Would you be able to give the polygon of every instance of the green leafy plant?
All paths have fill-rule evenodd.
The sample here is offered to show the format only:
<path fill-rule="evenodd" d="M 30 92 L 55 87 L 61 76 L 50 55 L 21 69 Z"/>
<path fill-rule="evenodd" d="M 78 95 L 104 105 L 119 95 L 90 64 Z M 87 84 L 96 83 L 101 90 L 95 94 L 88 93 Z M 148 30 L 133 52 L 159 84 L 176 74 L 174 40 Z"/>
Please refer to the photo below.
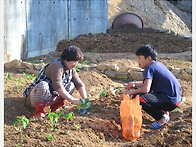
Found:
<path fill-rule="evenodd" d="M 48 141 L 52 141 L 56 136 L 51 134 L 47 134 L 47 136 L 46 136 Z"/>
<path fill-rule="evenodd" d="M 77 108 L 80 113 L 82 109 L 84 109 L 89 112 L 89 110 L 90 112 L 92 108 L 91 103 L 89 100 L 89 98 L 86 98 L 84 102 L 81 98 L 80 101 L 82 104 L 81 105 L 77 105 Z"/>
<path fill-rule="evenodd" d="M 11 76 L 8 72 L 6 75 L 6 77 L 5 84 L 9 84 L 8 87 L 9 91 L 10 89 L 10 82 L 12 79 L 11 80 Z"/>
<path fill-rule="evenodd" d="M 28 74 L 28 73 L 23 72 L 24 75 L 25 75 L 26 79 L 25 80 L 25 82 L 27 86 L 30 82 L 33 82 L 33 80 L 37 77 L 34 74 Z M 29 82 L 29 81 L 31 81 Z"/>
<path fill-rule="evenodd" d="M 13 79 L 13 81 L 17 81 L 17 84 L 15 84 L 17 87 L 18 94 L 22 88 L 20 85 L 22 79 L 20 78 L 18 79 Z"/>
<path fill-rule="evenodd" d="M 65 115 L 67 116 L 65 116 L 67 120 L 67 121 L 74 117 L 76 115 L 72 112 L 69 113 Z"/>
<path fill-rule="evenodd" d="M 88 65 L 88 61 L 86 60 L 81 63 L 81 64 L 85 66 L 86 66 L 86 70 L 88 71 L 89 70 Z"/>
<path fill-rule="evenodd" d="M 77 66 L 75 68 L 77 72 L 81 71 L 79 70 L 83 68 L 79 65 L 75 65 Z M 88 64 L 88 61 L 86 60 L 81 63 L 81 64 L 85 66 L 89 65 Z M 86 67 L 86 68 L 88 72 L 88 67 Z"/>
<path fill-rule="evenodd" d="M 81 128 L 80 124 L 76 124 L 78 125 L 74 125 L 73 128 L 75 130 L 80 129 Z"/>
<path fill-rule="evenodd" d="M 97 138 L 102 146 L 104 145 L 104 141 L 101 139 L 100 138 L 98 135 Z"/>
<path fill-rule="evenodd" d="M 29 123 L 29 119 L 28 119 L 24 116 L 22 117 L 20 116 L 19 115 L 13 125 L 15 128 L 17 125 L 17 130 L 21 131 L 20 132 L 21 137 L 20 135 L 21 139 L 22 141 L 23 139 L 23 135 L 22 130 L 26 128 L 28 123 Z"/>
<path fill-rule="evenodd" d="M 51 112 L 51 109 L 49 109 L 47 118 L 49 118 L 51 122 L 52 127 L 51 130 L 52 132 L 54 129 L 55 121 L 57 123 L 59 119 L 59 115 L 54 112 Z"/>
<path fill-rule="evenodd" d="M 11 79 L 12 81 L 11 76 L 8 72 L 6 75 L 6 79 L 5 84 L 7 84 Z"/>
<path fill-rule="evenodd" d="M 63 110 L 61 110 L 58 115 L 60 119 L 61 116 L 65 116 L 63 115 L 65 114 Z"/>
<path fill-rule="evenodd" d="M 176 112 L 183 113 L 183 109 L 182 111 L 181 109 L 177 107 L 177 108 L 170 112 Z"/>
<path fill-rule="evenodd" d="M 104 91 L 99 90 L 99 92 L 97 93 L 99 93 L 101 97 L 105 97 L 110 94 L 107 92 L 107 89 L 102 90 Z"/>
<path fill-rule="evenodd" d="M 81 63 L 83 65 L 88 65 L 88 61 L 86 60 Z"/>
<path fill-rule="evenodd" d="M 82 67 L 80 65 L 76 65 L 75 68 L 78 73 Z"/>

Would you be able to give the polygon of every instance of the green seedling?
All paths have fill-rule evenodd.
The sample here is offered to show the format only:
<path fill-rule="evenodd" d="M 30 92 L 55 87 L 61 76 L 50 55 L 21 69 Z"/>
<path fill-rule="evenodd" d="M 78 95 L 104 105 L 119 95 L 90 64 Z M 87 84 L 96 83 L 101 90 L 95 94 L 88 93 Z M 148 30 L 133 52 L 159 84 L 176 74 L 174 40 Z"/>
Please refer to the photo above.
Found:
<path fill-rule="evenodd" d="M 183 102 L 187 105 L 192 105 L 187 101 Z"/>
<path fill-rule="evenodd" d="M 78 73 L 82 67 L 80 65 L 76 65 L 75 68 Z"/>
<path fill-rule="evenodd" d="M 17 81 L 17 84 L 14 84 L 18 86 L 17 87 L 18 94 L 22 88 L 20 85 L 21 81 L 21 77 L 20 79 L 13 79 L 13 81 Z"/>
<path fill-rule="evenodd" d="M 6 84 L 8 83 L 9 85 L 8 86 L 9 91 L 10 89 L 10 82 L 12 79 L 11 80 L 11 76 L 8 72 L 6 75 L 5 85 Z"/>
<path fill-rule="evenodd" d="M 51 134 L 47 134 L 47 136 L 46 136 L 48 141 L 52 141 L 56 136 Z"/>
<path fill-rule="evenodd" d="M 64 116 L 64 112 L 62 109 L 59 113 L 59 114 L 54 113 L 56 112 L 51 112 L 51 109 L 48 110 L 48 114 L 47 118 L 49 118 L 51 122 L 52 127 L 51 130 L 52 132 L 54 129 L 55 121 L 57 123 L 60 117 L 63 116 Z"/>
<path fill-rule="evenodd" d="M 106 93 L 107 89 L 104 89 L 101 93 L 101 91 L 100 89 L 98 93 L 100 94 L 100 97 L 105 97 L 110 94 L 107 92 Z"/>
<path fill-rule="evenodd" d="M 81 63 L 83 65 L 88 65 L 88 61 L 86 60 Z"/>
<path fill-rule="evenodd" d="M 80 129 L 81 126 L 78 124 L 76 125 L 74 125 L 73 128 L 75 130 Z"/>
<path fill-rule="evenodd" d="M 10 74 L 8 73 L 7 72 L 5 84 L 9 83 L 10 84 L 11 79 L 13 81 L 17 81 L 17 84 L 15 84 L 17 87 L 17 92 L 18 90 L 18 94 L 22 88 L 20 85 L 22 79 L 21 78 L 17 79 L 12 79 Z M 9 88 L 10 90 L 10 87 Z"/>
<path fill-rule="evenodd" d="M 91 105 L 91 101 L 90 103 L 89 98 L 86 98 L 84 102 L 83 101 L 81 98 L 80 101 L 82 104 L 81 105 L 77 105 L 77 108 L 80 113 L 81 109 L 84 109 L 89 112 L 89 110 L 90 112 L 92 108 Z"/>
<path fill-rule="evenodd" d="M 51 122 L 52 127 L 51 130 L 52 132 L 54 129 L 55 121 L 57 123 L 59 119 L 59 117 L 55 112 L 51 112 L 51 109 L 49 109 L 47 118 L 49 118 Z"/>
<path fill-rule="evenodd" d="M 29 74 L 24 72 L 22 73 L 24 74 L 26 78 L 25 81 L 26 85 L 30 84 L 29 83 L 30 80 L 30 83 L 34 81 L 33 80 L 37 77 L 33 74 Z"/>
<path fill-rule="evenodd" d="M 80 64 L 84 65 L 88 66 L 86 65 L 88 65 L 88 61 L 86 60 L 84 61 Z M 87 72 L 89 69 L 90 68 L 86 67 Z"/>
<path fill-rule="evenodd" d="M 27 79 L 32 80 L 33 80 L 37 77 L 33 74 L 30 74 L 23 72 L 23 73 Z"/>
<path fill-rule="evenodd" d="M 65 115 L 64 111 L 62 110 L 61 110 L 58 115 L 59 117 L 60 119 L 60 117 Z"/>
<path fill-rule="evenodd" d="M 5 84 L 7 84 L 11 79 L 12 81 L 11 77 L 12 76 L 8 73 L 7 72 L 6 79 Z"/>
<path fill-rule="evenodd" d="M 77 66 L 75 68 L 77 72 L 81 71 L 79 70 L 83 68 L 79 65 L 75 65 Z M 88 61 L 86 61 L 88 60 L 84 61 L 80 64 L 84 65 L 88 65 Z M 88 67 L 86 67 L 86 68 L 88 72 Z"/>
<path fill-rule="evenodd" d="M 100 143 L 102 145 L 104 145 L 104 141 L 101 140 Z"/>
<path fill-rule="evenodd" d="M 19 115 L 13 125 L 14 127 L 18 126 L 17 127 L 16 129 L 20 131 L 21 139 L 22 140 L 23 140 L 23 136 L 22 129 L 25 129 L 26 128 L 28 123 L 29 123 L 29 118 L 28 120 L 25 116 L 21 117 Z"/>
<path fill-rule="evenodd" d="M 104 141 L 100 139 L 99 135 L 97 138 L 102 146 L 104 145 Z"/>
<path fill-rule="evenodd" d="M 71 112 L 67 114 L 66 113 L 66 117 L 67 121 L 74 117 L 76 115 L 72 112 Z"/>
<path fill-rule="evenodd" d="M 170 112 L 178 112 L 183 113 L 183 111 L 179 108 L 177 108 L 172 111 Z"/>

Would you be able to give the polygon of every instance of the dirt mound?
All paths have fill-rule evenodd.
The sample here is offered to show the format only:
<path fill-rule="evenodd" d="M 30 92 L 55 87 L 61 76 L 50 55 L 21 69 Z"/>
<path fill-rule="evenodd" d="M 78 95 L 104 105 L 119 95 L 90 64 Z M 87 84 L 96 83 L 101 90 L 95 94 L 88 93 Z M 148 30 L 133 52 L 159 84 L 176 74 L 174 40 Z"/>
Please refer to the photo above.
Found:
<path fill-rule="evenodd" d="M 176 33 L 183 35 L 191 35 L 192 27 L 192 14 L 187 13 L 180 10 L 172 4 L 165 0 L 157 0 L 159 1 L 151 0 L 144 0 L 146 1 L 140 0 L 108 0 L 108 23 L 109 27 L 112 23 L 112 20 L 118 15 L 125 12 L 129 12 L 134 13 L 140 16 L 142 19 L 144 23 L 144 27 L 147 28 L 160 28 L 160 27 L 168 29 Z"/>
<path fill-rule="evenodd" d="M 167 35 L 161 34 L 137 34 L 121 33 L 117 33 L 115 34 L 97 34 L 81 35 L 72 40 L 63 40 L 58 43 L 56 51 L 61 52 L 62 52 L 64 48 L 69 46 L 71 45 L 75 45 L 81 48 L 83 52 L 104 53 L 135 53 L 136 50 L 140 47 L 146 44 L 150 44 L 156 47 L 159 53 L 178 53 L 190 50 L 192 49 L 192 39 L 185 39 L 182 37 L 174 36 L 172 37 Z"/>
<path fill-rule="evenodd" d="M 83 52 L 104 53 L 123 53 L 130 52 L 135 53 L 136 49 L 143 45 L 147 44 L 151 44 L 157 48 L 159 53 L 178 53 L 193 49 L 192 48 L 192 39 L 185 39 L 179 36 L 172 36 L 160 34 L 140 34 L 126 33 L 104 34 L 95 34 L 81 35 L 72 40 L 62 40 L 59 42 L 56 50 L 60 52 L 66 47 L 70 45 L 75 45 L 81 48 Z M 144 28 L 159 28 L 161 27 L 182 35 L 191 35 L 192 25 L 192 15 L 187 13 L 183 12 L 170 3 L 164 0 L 157 1 L 151 0 L 144 0 L 146 1 L 140 0 L 108 0 L 108 24 L 111 25 L 113 19 L 118 15 L 124 12 L 129 12 L 134 13 L 140 16 L 144 23 Z"/>
<path fill-rule="evenodd" d="M 119 86 L 121 87 L 123 86 L 122 82 L 114 82 L 109 78 L 105 75 L 103 74 L 98 74 L 97 72 L 93 71 L 89 71 L 88 73 L 84 72 L 81 72 L 80 75 L 80 79 L 81 77 L 82 81 L 85 81 L 86 90 L 87 88 L 89 91 L 88 93 L 89 97 L 93 98 L 94 99 L 98 99 L 101 92 L 105 89 L 105 90 L 107 89 L 108 90 L 112 88 L 119 87 Z M 79 93 L 77 92 L 73 94 L 77 97 L 79 97 Z"/>

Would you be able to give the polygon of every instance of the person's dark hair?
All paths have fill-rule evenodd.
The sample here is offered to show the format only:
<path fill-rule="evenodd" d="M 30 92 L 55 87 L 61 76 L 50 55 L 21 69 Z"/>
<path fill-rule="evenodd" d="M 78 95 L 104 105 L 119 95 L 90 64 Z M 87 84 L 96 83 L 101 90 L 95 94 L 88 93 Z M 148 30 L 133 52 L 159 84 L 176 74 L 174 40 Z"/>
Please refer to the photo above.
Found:
<path fill-rule="evenodd" d="M 81 49 L 73 45 L 70 46 L 64 49 L 60 57 L 61 59 L 69 61 L 81 61 L 83 58 L 83 54 L 81 50 L 79 50 Z"/>
<path fill-rule="evenodd" d="M 138 56 L 142 55 L 146 58 L 149 56 L 151 56 L 152 59 L 156 61 L 157 59 L 158 52 L 156 50 L 153 46 L 148 44 L 149 45 L 145 45 L 141 47 L 136 51 L 136 55 Z"/>

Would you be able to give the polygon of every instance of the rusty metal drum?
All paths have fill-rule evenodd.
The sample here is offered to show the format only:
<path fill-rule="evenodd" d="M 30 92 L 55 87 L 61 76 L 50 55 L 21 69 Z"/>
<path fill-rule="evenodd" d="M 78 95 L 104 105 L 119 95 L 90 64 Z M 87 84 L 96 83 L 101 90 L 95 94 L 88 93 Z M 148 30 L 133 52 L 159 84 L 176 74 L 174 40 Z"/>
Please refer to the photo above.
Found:
<path fill-rule="evenodd" d="M 141 18 L 136 14 L 132 13 L 123 13 L 119 15 L 113 20 L 112 27 L 112 29 L 122 29 L 137 28 L 143 28 L 143 22 Z"/>

